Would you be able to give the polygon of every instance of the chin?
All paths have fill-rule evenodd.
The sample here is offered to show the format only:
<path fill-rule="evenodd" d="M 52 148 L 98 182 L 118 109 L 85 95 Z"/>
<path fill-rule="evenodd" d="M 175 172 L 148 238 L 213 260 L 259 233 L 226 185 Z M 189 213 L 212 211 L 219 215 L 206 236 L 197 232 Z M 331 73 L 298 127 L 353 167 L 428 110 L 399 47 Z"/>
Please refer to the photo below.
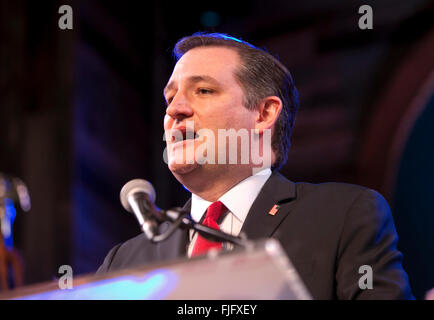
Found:
<path fill-rule="evenodd" d="M 198 164 L 197 163 L 191 164 L 183 164 L 175 163 L 175 160 L 173 163 L 169 163 L 169 169 L 173 174 L 178 175 L 184 175 L 189 173 L 196 169 L 198 166 Z"/>

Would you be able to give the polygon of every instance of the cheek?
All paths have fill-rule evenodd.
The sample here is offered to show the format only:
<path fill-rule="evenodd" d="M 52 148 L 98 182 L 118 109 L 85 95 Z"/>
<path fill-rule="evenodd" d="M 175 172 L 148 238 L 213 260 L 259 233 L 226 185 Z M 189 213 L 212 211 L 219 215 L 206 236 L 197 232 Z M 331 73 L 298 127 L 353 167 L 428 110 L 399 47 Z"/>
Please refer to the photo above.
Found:
<path fill-rule="evenodd" d="M 250 112 L 241 108 L 245 108 L 241 106 L 240 109 L 236 111 L 238 112 L 233 112 L 226 118 L 226 122 L 229 128 L 232 128 L 237 130 L 242 129 L 247 129 L 247 130 L 251 129 L 254 125 L 254 121 L 253 114 Z"/>

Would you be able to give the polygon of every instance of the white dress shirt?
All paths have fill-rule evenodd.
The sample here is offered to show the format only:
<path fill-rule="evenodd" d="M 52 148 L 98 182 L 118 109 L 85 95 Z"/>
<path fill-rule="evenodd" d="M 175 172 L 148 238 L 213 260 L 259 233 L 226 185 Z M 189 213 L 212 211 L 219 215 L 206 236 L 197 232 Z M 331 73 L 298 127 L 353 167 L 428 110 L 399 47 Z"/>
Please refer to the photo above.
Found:
<path fill-rule="evenodd" d="M 252 205 L 266 181 L 271 176 L 272 172 L 270 168 L 267 168 L 245 179 L 232 188 L 219 198 L 218 201 L 220 201 L 225 205 L 228 210 L 223 216 L 219 225 L 220 230 L 230 234 L 234 236 L 238 236 L 241 230 L 243 224 Z M 194 221 L 200 222 L 207 209 L 212 203 L 212 202 L 203 199 L 196 194 L 192 194 L 191 211 L 191 215 Z M 198 234 L 194 230 L 190 230 L 190 237 L 191 240 L 187 251 L 188 257 L 190 257 Z M 227 244 L 223 244 L 229 249 L 232 247 Z"/>

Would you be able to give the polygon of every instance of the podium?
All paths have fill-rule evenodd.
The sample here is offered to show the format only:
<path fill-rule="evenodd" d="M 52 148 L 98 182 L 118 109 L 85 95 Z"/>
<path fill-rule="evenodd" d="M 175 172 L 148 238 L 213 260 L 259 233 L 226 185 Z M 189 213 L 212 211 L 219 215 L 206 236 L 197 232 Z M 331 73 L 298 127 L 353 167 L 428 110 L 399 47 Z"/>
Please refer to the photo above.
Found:
<path fill-rule="evenodd" d="M 277 240 L 268 239 L 251 244 L 245 248 L 238 248 L 232 251 L 218 252 L 211 252 L 204 256 L 191 259 L 184 259 L 162 264 L 149 265 L 101 275 L 87 275 L 73 278 L 73 289 L 60 289 L 57 281 L 18 289 L 0 295 L 0 299 L 49 300 L 158 300 L 162 299 L 175 300 L 275 300 L 279 299 L 300 300 L 310 300 L 311 296 L 288 257 Z"/>

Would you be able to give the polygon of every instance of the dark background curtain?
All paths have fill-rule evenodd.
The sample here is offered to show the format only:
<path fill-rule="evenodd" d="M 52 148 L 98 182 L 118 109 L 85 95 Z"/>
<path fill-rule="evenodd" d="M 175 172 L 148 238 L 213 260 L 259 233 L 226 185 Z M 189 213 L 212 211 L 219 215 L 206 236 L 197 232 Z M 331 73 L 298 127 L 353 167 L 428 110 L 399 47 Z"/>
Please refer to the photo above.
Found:
<path fill-rule="evenodd" d="M 288 163 L 281 171 L 291 180 L 312 182 L 337 181 L 360 184 L 378 190 L 390 201 L 400 238 L 399 248 L 404 252 L 404 261 L 417 297 L 422 298 L 425 291 L 434 286 L 433 270 L 434 244 L 430 230 L 434 229 L 433 212 L 429 199 L 434 189 L 432 182 L 433 163 L 430 151 L 432 114 L 427 92 L 433 92 L 432 25 L 433 1 L 424 0 L 342 1 L 338 0 L 256 1 L 217 1 L 211 5 L 199 2 L 127 1 L 16 1 L 0 0 L 0 172 L 20 177 L 28 185 L 32 201 L 32 210 L 26 213 L 19 212 L 14 226 L 15 246 L 22 254 L 26 265 L 26 284 L 50 280 L 57 277 L 59 265 L 70 264 L 76 275 L 95 272 L 111 247 L 138 234 L 139 229 L 133 217 L 124 212 L 119 202 L 119 190 L 127 180 L 140 177 L 152 182 L 157 192 L 157 205 L 165 208 L 183 204 L 190 196 L 173 177 L 163 161 L 164 142 L 162 125 L 165 107 L 161 92 L 175 64 L 170 51 L 178 39 L 198 31 L 224 32 L 242 38 L 275 54 L 291 70 L 300 93 L 301 108 L 297 118 Z M 58 29 L 59 7 L 67 3 L 73 8 L 74 30 Z M 365 4 L 373 6 L 374 30 L 360 30 L 358 8 Z"/>

